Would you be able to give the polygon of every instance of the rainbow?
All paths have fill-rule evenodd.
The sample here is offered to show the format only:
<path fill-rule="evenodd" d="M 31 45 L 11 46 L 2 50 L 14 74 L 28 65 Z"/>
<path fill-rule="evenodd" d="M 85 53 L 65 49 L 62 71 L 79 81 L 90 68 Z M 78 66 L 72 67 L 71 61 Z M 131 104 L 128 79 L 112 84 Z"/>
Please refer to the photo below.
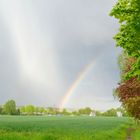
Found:
<path fill-rule="evenodd" d="M 71 97 L 74 93 L 75 91 L 81 83 L 83 80 L 93 68 L 96 64 L 97 62 L 97 58 L 95 59 L 86 65 L 80 72 L 74 81 L 71 85 L 66 92 L 66 93 L 62 99 L 59 105 L 59 109 L 63 109 L 69 101 Z"/>

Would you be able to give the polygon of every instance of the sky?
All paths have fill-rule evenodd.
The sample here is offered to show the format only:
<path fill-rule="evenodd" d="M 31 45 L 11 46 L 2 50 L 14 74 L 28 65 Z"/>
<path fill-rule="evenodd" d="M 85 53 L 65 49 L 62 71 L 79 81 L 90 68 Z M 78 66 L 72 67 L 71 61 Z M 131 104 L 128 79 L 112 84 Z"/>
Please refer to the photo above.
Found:
<path fill-rule="evenodd" d="M 114 107 L 119 107 L 120 103 L 113 97 L 113 88 L 115 88 L 120 79 L 119 74 L 119 69 L 117 63 L 117 58 L 121 51 L 119 48 L 115 47 L 115 41 L 111 38 L 118 32 L 118 27 L 117 20 L 109 16 L 109 12 L 115 3 L 114 0 L 36 0 L 0 0 L 0 81 L 0 104 L 1 104 L 10 99 L 14 99 L 18 106 L 28 104 L 32 104 L 38 106 L 50 106 L 72 108 L 90 107 L 95 109 L 102 110 L 108 109 Z M 68 95 L 67 98 L 64 96 Z"/>

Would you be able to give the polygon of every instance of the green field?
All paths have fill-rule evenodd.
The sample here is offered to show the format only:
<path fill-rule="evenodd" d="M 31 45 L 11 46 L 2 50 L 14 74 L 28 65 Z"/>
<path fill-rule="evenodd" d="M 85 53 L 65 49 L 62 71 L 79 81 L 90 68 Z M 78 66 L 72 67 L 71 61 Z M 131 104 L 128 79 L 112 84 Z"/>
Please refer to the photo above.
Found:
<path fill-rule="evenodd" d="M 0 116 L 0 140 L 125 140 L 126 138 L 126 128 L 124 125 L 128 122 L 128 118 L 102 117 L 72 117 L 61 117 L 53 116 L 49 117 L 45 116 Z"/>

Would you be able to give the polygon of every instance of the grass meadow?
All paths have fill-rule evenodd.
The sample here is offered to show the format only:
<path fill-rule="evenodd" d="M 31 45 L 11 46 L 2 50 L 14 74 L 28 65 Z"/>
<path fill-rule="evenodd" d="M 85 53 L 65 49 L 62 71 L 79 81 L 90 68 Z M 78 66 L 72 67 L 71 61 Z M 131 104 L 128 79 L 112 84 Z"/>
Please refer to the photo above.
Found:
<path fill-rule="evenodd" d="M 59 116 L 9 116 L 0 116 L 0 140 L 125 140 L 126 138 L 126 128 L 125 124 L 129 123 L 128 122 L 128 118 L 106 117 L 93 117 L 85 116 L 77 117 L 63 116 L 65 117 Z"/>

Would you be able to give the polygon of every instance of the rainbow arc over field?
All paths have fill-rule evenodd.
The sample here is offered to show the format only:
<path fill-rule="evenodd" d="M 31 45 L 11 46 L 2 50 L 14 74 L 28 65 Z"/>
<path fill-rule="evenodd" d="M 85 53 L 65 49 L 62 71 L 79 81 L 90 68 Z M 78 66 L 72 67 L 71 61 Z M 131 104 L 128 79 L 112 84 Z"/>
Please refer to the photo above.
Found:
<path fill-rule="evenodd" d="M 71 85 L 66 92 L 59 105 L 59 109 L 63 109 L 70 100 L 72 96 L 75 92 L 76 90 L 80 85 L 85 78 L 89 73 L 96 65 L 97 61 L 99 57 L 100 56 L 97 57 L 89 63 L 80 71 L 78 75 L 74 81 Z"/>

